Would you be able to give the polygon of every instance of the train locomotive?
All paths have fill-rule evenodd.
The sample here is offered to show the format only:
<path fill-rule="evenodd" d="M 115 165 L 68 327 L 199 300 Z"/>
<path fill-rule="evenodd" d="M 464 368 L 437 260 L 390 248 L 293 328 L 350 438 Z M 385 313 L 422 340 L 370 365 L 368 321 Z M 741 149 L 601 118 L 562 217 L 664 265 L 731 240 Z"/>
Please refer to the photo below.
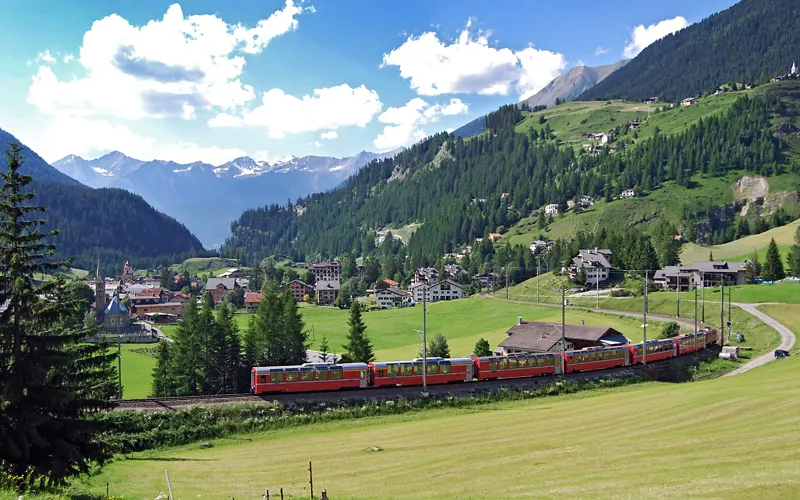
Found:
<path fill-rule="evenodd" d="M 717 330 L 707 329 L 699 332 L 682 335 L 668 339 L 652 340 L 635 344 L 609 347 L 599 347 L 557 352 L 462 358 L 427 358 L 425 365 L 420 357 L 410 361 L 329 364 L 321 363 L 306 363 L 302 365 L 287 366 L 253 367 L 251 371 L 251 391 L 255 394 L 311 392 L 422 385 L 424 368 L 427 385 L 559 375 L 563 370 L 567 373 L 586 372 L 639 364 L 645 361 L 659 361 L 696 352 L 717 341 Z"/>

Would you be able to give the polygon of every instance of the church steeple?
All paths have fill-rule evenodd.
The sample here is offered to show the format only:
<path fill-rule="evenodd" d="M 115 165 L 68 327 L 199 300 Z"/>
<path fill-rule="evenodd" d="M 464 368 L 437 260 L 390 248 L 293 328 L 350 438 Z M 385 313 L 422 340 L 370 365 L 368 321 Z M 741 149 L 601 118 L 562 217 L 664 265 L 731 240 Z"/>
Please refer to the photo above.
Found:
<path fill-rule="evenodd" d="M 95 289 L 95 311 L 98 316 L 102 315 L 106 307 L 105 281 L 102 268 L 102 261 L 99 251 L 98 254 L 98 259 Z"/>
<path fill-rule="evenodd" d="M 796 75 L 797 73 L 796 61 L 795 63 L 794 61 L 790 71 L 790 75 Z"/>

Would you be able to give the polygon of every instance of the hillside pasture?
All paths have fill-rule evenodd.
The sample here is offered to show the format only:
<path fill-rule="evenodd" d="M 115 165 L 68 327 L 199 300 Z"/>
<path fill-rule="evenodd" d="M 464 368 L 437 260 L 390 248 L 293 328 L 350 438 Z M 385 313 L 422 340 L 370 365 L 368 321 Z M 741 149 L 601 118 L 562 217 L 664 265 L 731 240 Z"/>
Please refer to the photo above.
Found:
<path fill-rule="evenodd" d="M 214 441 L 212 447 L 191 446 L 133 454 L 110 464 L 80 487 L 102 494 L 109 482 L 111 494 L 151 499 L 167 489 L 163 470 L 168 469 L 173 490 L 178 498 L 261 498 L 265 491 L 283 488 L 289 498 L 308 498 L 308 460 L 313 461 L 315 494 L 326 488 L 331 498 L 362 499 L 386 498 L 445 499 L 480 498 L 614 498 L 661 499 L 667 491 L 672 498 L 778 499 L 794 497 L 800 485 L 800 455 L 795 447 L 800 435 L 800 385 L 795 382 L 800 360 L 794 357 L 772 363 L 738 376 L 686 384 L 650 383 L 562 396 L 325 423 Z"/>
<path fill-rule="evenodd" d="M 680 256 L 681 262 L 685 265 L 689 265 L 696 261 L 707 261 L 711 252 L 715 261 L 740 261 L 749 260 L 752 253 L 755 249 L 761 260 L 765 258 L 766 248 L 774 237 L 785 263 L 788 256 L 790 246 L 794 243 L 794 235 L 800 225 L 800 219 L 784 226 L 774 228 L 759 234 L 747 236 L 722 245 L 708 246 L 702 246 L 692 243 L 685 245 L 682 250 Z"/>

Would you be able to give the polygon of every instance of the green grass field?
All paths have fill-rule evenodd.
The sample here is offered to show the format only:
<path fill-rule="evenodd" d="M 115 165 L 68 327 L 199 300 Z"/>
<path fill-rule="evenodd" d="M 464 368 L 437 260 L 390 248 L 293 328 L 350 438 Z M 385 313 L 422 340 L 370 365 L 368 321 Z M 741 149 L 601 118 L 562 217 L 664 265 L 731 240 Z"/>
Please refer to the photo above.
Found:
<path fill-rule="evenodd" d="M 240 267 L 236 260 L 213 257 L 207 258 L 191 258 L 187 259 L 182 263 L 171 266 L 172 270 L 178 272 L 184 270 L 188 270 L 194 277 L 200 273 L 211 273 L 217 276 L 215 272 L 222 272 L 232 267 Z"/>
<path fill-rule="evenodd" d="M 268 487 L 273 495 L 281 486 L 290 498 L 307 498 L 308 461 L 313 460 L 315 494 L 324 488 L 333 499 L 585 498 L 700 498 L 763 499 L 795 497 L 800 485 L 800 456 L 796 444 L 800 436 L 800 386 L 795 382 L 800 360 L 791 357 L 738 376 L 688 384 L 653 383 L 539 399 L 319 424 L 216 441 L 211 449 L 197 445 L 135 454 L 112 463 L 86 483 L 74 487 L 103 493 L 108 481 L 112 495 L 130 498 L 154 498 L 166 489 L 164 470 L 168 470 L 176 498 L 260 498 Z"/>
<path fill-rule="evenodd" d="M 507 329 L 515 324 L 520 315 L 526 320 L 560 323 L 560 310 L 550 307 L 540 307 L 529 304 L 518 304 L 476 297 L 466 299 L 428 305 L 427 330 L 430 339 L 437 333 L 442 333 L 447 338 L 453 357 L 468 356 L 479 339 L 484 337 L 494 348 L 505 338 Z M 372 311 L 363 315 L 378 360 L 410 359 L 417 356 L 421 345 L 420 337 L 413 329 L 422 329 L 422 306 L 409 308 Z M 311 306 L 300 308 L 312 341 L 312 349 L 317 349 L 323 336 L 327 337 L 331 351 L 342 352 L 348 330 L 349 311 Z M 632 318 L 579 311 L 567 311 L 566 323 L 579 323 L 583 321 L 588 325 L 608 326 L 616 329 L 633 340 L 642 340 L 641 322 Z M 237 314 L 236 319 L 243 334 L 251 314 Z M 169 337 L 174 331 L 174 326 L 164 326 L 163 331 Z"/>
<path fill-rule="evenodd" d="M 150 394 L 152 378 L 152 371 L 156 364 L 155 358 L 136 352 L 133 350 L 146 348 L 155 346 L 155 344 L 122 344 L 122 373 L 123 395 L 123 399 L 135 399 L 148 397 Z M 112 345 L 112 350 L 116 353 L 116 345 Z"/>
<path fill-rule="evenodd" d="M 800 225 L 800 219 L 784 226 L 774 228 L 759 234 L 747 236 L 722 245 L 710 246 L 702 246 L 691 243 L 684 246 L 680 256 L 682 264 L 689 265 L 695 261 L 708 260 L 709 252 L 713 252 L 714 260 L 723 261 L 723 260 L 738 261 L 748 260 L 752 254 L 753 250 L 757 250 L 760 259 L 764 259 L 767 247 L 771 239 L 774 238 L 784 260 L 788 257 L 789 249 L 794 242 L 794 235 Z"/>

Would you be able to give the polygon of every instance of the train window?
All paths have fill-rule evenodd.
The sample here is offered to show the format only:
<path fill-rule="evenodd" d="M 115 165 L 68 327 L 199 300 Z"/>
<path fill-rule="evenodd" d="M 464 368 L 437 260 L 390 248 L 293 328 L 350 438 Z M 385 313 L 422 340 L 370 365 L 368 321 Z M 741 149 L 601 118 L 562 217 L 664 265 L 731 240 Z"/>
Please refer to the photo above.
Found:
<path fill-rule="evenodd" d="M 305 371 L 301 372 L 301 380 L 304 381 L 313 381 L 314 377 L 314 372 L 311 370 L 307 370 L 309 371 Z"/>
<path fill-rule="evenodd" d="M 533 356 L 529 356 L 528 359 L 528 366 L 531 367 L 536 367 L 538 364 L 538 359 L 540 358 Z"/>
<path fill-rule="evenodd" d="M 316 374 L 316 379 L 319 380 L 328 380 L 329 378 L 329 371 L 324 368 L 320 368 L 322 369 L 317 369 Z"/>
<path fill-rule="evenodd" d="M 398 375 L 398 365 L 396 364 L 387 364 L 387 368 L 386 371 L 389 376 L 394 376 Z"/>
<path fill-rule="evenodd" d="M 509 370 L 510 369 L 516 369 L 517 367 L 517 361 L 514 359 L 510 359 L 508 360 L 507 361 Z"/>
<path fill-rule="evenodd" d="M 297 372 L 286 372 L 286 381 L 289 382 L 297 382 L 299 377 L 299 373 Z"/>
<path fill-rule="evenodd" d="M 606 360 L 607 360 L 611 359 L 611 355 L 612 353 L 608 351 L 607 350 L 604 354 L 603 358 Z"/>
<path fill-rule="evenodd" d="M 440 367 L 440 372 L 443 374 L 447 374 L 451 373 L 451 365 L 449 364 L 441 364 Z"/>
<path fill-rule="evenodd" d="M 331 377 L 330 376 L 331 380 L 342 380 L 343 378 L 343 370 L 339 369 L 332 369 L 330 373 Z"/>
<path fill-rule="evenodd" d="M 283 373 L 279 371 L 277 372 L 271 372 L 270 375 L 270 381 L 273 383 L 278 383 L 283 382 Z"/>
<path fill-rule="evenodd" d="M 401 375 L 404 376 L 411 376 L 412 372 L 412 365 L 408 364 L 403 364 L 405 365 L 401 365 Z"/>
<path fill-rule="evenodd" d="M 518 359 L 518 364 L 519 368 L 526 368 L 528 365 L 528 360 L 525 358 L 521 358 L 523 359 Z"/>
<path fill-rule="evenodd" d="M 427 374 L 437 374 L 438 372 L 438 366 L 435 364 L 427 364 L 426 368 L 427 370 Z"/>
<path fill-rule="evenodd" d="M 506 369 L 507 367 L 507 361 L 509 360 L 504 359 L 500 359 L 502 360 L 498 360 L 498 369 Z"/>
<path fill-rule="evenodd" d="M 417 362 L 413 363 L 413 371 L 414 375 L 420 375 L 421 377 L 422 371 L 422 362 Z"/>
<path fill-rule="evenodd" d="M 490 361 L 489 366 L 490 364 L 490 370 L 493 371 L 497 370 L 498 365 L 497 362 L 498 361 Z"/>
<path fill-rule="evenodd" d="M 259 383 L 262 384 L 266 384 L 267 382 L 267 376 L 265 375 L 260 375 L 259 378 Z"/>

